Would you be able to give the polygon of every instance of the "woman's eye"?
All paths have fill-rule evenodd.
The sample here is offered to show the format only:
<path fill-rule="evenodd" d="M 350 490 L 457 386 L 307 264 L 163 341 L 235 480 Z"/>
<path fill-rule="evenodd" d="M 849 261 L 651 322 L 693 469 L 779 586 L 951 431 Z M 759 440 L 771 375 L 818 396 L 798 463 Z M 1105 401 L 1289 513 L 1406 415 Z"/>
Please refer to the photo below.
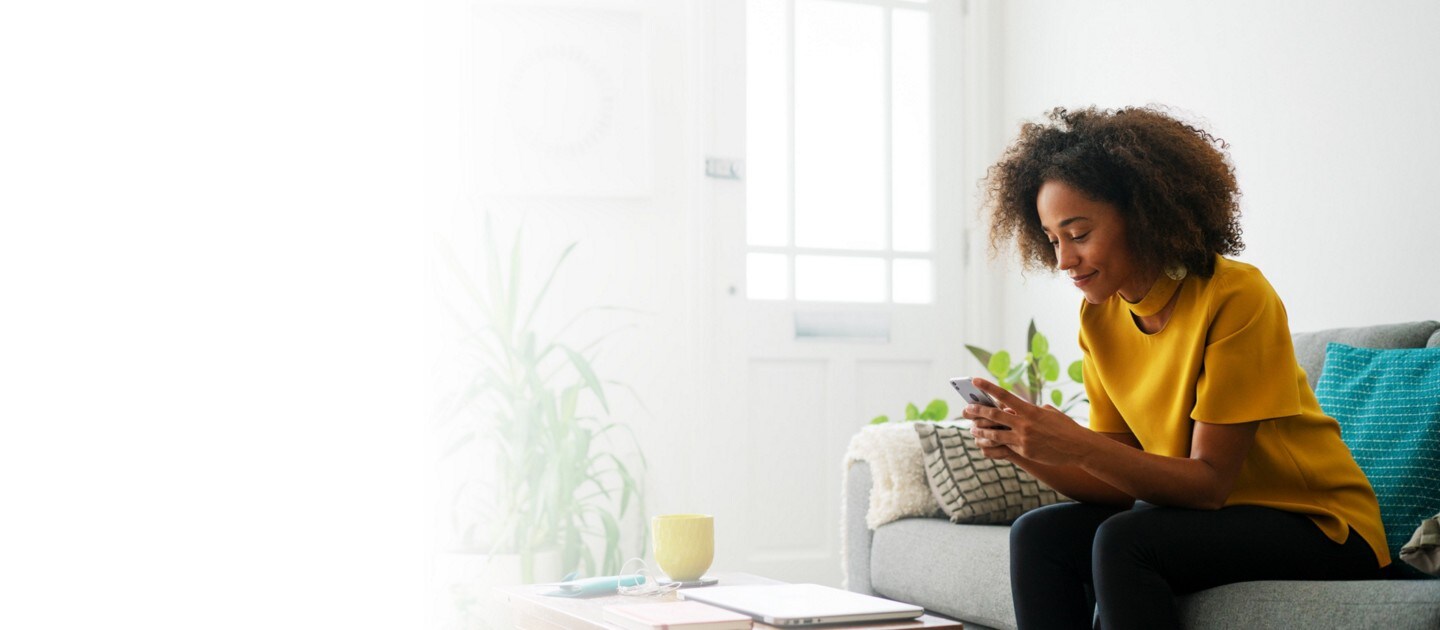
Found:
<path fill-rule="evenodd" d="M 1070 240 L 1078 242 L 1083 240 L 1089 236 L 1089 232 L 1082 234 L 1074 237 Z"/>

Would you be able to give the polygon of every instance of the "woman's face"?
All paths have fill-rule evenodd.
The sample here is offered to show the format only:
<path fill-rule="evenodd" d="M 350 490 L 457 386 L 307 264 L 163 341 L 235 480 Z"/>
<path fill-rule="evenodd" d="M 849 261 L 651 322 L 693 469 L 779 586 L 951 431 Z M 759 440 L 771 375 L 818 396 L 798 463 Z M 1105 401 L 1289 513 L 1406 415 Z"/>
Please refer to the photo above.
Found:
<path fill-rule="evenodd" d="M 1059 181 L 1048 180 L 1041 187 L 1036 200 L 1040 222 L 1054 249 L 1058 268 L 1066 273 L 1088 302 L 1100 304 L 1118 291 L 1125 300 L 1136 302 L 1143 298 L 1158 275 L 1144 272 L 1136 267 L 1126 239 L 1124 219 L 1115 205 L 1093 199 L 1074 187 Z"/>

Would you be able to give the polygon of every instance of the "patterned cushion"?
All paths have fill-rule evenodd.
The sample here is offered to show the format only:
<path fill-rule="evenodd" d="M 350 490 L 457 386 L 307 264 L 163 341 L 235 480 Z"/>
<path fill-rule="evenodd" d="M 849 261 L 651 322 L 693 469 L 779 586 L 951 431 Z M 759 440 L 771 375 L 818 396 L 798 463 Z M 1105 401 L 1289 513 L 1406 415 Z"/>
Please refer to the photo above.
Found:
<path fill-rule="evenodd" d="M 956 523 L 979 524 L 1009 523 L 1025 512 L 1046 505 L 1069 500 L 1011 462 L 983 457 L 970 432 L 968 422 L 958 426 L 943 425 L 927 422 L 914 422 L 915 427 L 921 441 L 929 485 L 943 511 Z"/>
<path fill-rule="evenodd" d="M 1421 521 L 1440 511 L 1440 348 L 1388 349 L 1357 348 L 1332 342 L 1328 347 L 1323 371 L 1315 393 L 1325 412 L 1339 420 L 1343 438 L 1377 493 L 1388 546 L 1395 557 Z"/>

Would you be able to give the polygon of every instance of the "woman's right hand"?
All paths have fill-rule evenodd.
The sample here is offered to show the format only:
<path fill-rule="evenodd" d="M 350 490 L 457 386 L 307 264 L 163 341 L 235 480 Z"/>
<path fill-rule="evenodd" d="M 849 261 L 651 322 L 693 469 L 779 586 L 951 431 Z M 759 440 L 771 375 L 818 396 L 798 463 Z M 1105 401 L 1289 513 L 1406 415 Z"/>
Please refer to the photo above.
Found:
<path fill-rule="evenodd" d="M 977 437 L 975 441 L 981 450 L 981 454 L 986 458 L 1008 460 L 1015 454 L 1007 446 L 1001 445 L 990 440 Z M 969 412 L 969 405 L 962 412 L 962 417 L 972 420 L 975 427 L 987 429 L 1009 430 L 1006 426 L 989 419 L 974 415 Z"/>

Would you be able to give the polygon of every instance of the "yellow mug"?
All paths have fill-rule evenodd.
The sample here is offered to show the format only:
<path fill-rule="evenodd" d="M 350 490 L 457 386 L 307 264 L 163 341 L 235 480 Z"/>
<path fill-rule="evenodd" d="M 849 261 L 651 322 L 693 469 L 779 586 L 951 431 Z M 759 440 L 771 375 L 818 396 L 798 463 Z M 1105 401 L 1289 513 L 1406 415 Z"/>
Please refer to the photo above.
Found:
<path fill-rule="evenodd" d="M 655 516 L 652 520 L 652 534 L 655 558 L 659 567 L 671 580 L 679 582 L 699 580 L 709 568 L 713 560 L 714 546 L 713 516 L 697 514 L 672 514 Z"/>

